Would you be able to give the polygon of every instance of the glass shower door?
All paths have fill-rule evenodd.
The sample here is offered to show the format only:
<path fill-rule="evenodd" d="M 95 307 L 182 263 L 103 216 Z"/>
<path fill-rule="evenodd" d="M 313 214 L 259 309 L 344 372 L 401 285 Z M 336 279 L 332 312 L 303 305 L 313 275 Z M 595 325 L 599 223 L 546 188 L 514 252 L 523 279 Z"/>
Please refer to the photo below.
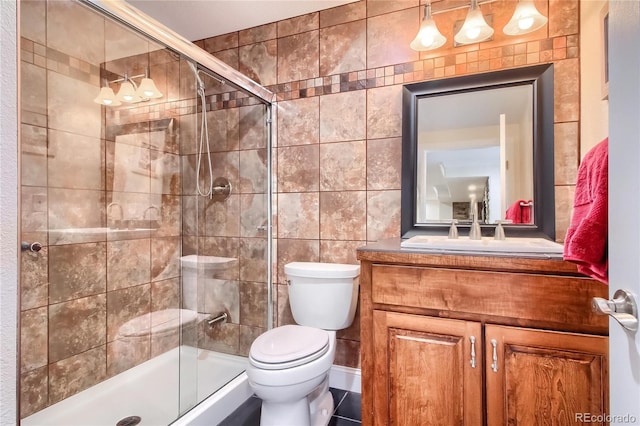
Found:
<path fill-rule="evenodd" d="M 181 57 L 139 34 L 75 1 L 24 1 L 20 3 L 22 49 L 21 62 L 21 238 L 29 244 L 40 242 L 41 251 L 23 251 L 21 259 L 21 424 L 112 425 L 121 420 L 140 417 L 145 423 L 167 424 L 179 416 L 179 368 L 180 324 L 185 322 L 181 310 L 182 182 L 179 129 L 180 103 L 192 98 L 193 74 L 181 74 Z M 161 95 L 135 92 L 150 76 Z"/>
<path fill-rule="evenodd" d="M 267 106 L 221 78 L 196 72 L 184 57 L 77 1 L 57 0 L 20 1 L 22 50 L 21 63 L 21 238 L 30 245 L 36 241 L 43 247 L 38 251 L 24 250 L 21 259 L 21 424 L 112 425 L 120 421 L 168 424 L 244 371 L 251 342 L 266 329 L 270 299 L 268 266 L 270 238 L 267 234 L 269 159 Z M 197 196 L 196 181 L 213 188 L 212 196 Z M 208 146 L 200 148 L 202 116 L 206 117 Z M 197 90 L 197 75 L 204 84 L 204 108 Z"/>

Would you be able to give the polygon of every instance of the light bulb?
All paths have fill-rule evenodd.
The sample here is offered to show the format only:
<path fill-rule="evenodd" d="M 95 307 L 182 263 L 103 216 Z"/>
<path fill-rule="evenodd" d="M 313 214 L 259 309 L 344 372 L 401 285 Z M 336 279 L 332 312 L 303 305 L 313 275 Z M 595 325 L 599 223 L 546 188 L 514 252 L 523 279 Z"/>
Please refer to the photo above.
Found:
<path fill-rule="evenodd" d="M 518 20 L 518 27 L 522 30 L 526 30 L 532 27 L 532 26 L 534 22 L 534 18 L 529 16 L 530 17 L 525 17 Z"/>
<path fill-rule="evenodd" d="M 163 96 L 161 92 L 157 88 L 155 84 L 151 78 L 146 77 L 141 80 L 140 86 L 138 88 L 137 95 L 141 97 L 146 99 L 159 98 Z"/>
<path fill-rule="evenodd" d="M 102 105 L 109 106 L 116 106 L 121 105 L 120 101 L 116 97 L 116 96 L 111 88 L 107 86 L 101 88 L 98 96 L 94 100 L 94 102 Z"/>
<path fill-rule="evenodd" d="M 465 44 L 481 42 L 490 39 L 495 31 L 487 23 L 480 9 L 478 8 L 476 0 L 472 0 L 471 5 L 464 22 L 460 29 L 454 37 L 454 40 L 459 44 Z"/>
<path fill-rule="evenodd" d="M 423 46 L 427 47 L 431 46 L 434 42 L 435 39 L 434 38 L 432 34 L 426 34 L 421 38 L 421 42 Z"/>
<path fill-rule="evenodd" d="M 117 96 L 121 101 L 129 103 L 136 102 L 140 100 L 135 91 L 133 84 L 128 80 L 127 80 L 122 83 L 119 91 Z"/>
<path fill-rule="evenodd" d="M 506 35 L 516 36 L 529 33 L 537 30 L 542 27 L 547 23 L 548 19 L 539 12 L 536 8 L 533 0 L 519 0 L 512 17 L 502 30 Z"/>
<path fill-rule="evenodd" d="M 480 32 L 480 28 L 478 27 L 471 27 L 467 29 L 466 34 L 469 39 L 475 39 L 479 36 Z"/>
<path fill-rule="evenodd" d="M 445 44 L 446 39 L 439 31 L 433 19 L 431 18 L 430 3 L 425 4 L 425 14 L 418 33 L 414 39 L 410 44 L 410 47 L 414 50 L 419 51 L 423 51 L 436 49 Z"/>

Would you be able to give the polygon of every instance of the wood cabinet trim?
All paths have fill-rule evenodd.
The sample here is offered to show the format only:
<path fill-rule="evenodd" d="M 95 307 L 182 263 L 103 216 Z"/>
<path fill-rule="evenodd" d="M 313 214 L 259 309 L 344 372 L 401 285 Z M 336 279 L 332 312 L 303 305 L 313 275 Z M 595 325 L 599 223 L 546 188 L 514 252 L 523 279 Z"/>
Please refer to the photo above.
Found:
<path fill-rule="evenodd" d="M 554 274 L 571 276 L 584 277 L 584 275 L 579 273 L 575 264 L 559 259 L 553 259 L 530 257 L 504 256 L 458 255 L 450 254 L 440 254 L 410 251 L 400 249 L 400 239 L 386 245 L 384 250 L 376 250 L 368 247 L 359 249 L 357 253 L 358 260 L 376 263 L 416 266 L 437 267 L 460 269 L 512 272 L 531 272 L 541 274 Z"/>
<path fill-rule="evenodd" d="M 533 327 L 537 323 L 565 327 L 569 330 L 606 334 L 608 329 L 608 319 L 590 312 L 592 296 L 607 297 L 607 288 L 590 279 L 526 273 L 510 273 L 490 271 L 473 271 L 439 268 L 373 264 L 371 270 L 371 302 L 377 305 L 395 305 L 403 307 L 421 308 L 437 312 L 445 312 L 475 315 L 477 320 L 484 321 L 490 317 L 494 320 L 499 318 L 517 319 L 519 324 Z"/>

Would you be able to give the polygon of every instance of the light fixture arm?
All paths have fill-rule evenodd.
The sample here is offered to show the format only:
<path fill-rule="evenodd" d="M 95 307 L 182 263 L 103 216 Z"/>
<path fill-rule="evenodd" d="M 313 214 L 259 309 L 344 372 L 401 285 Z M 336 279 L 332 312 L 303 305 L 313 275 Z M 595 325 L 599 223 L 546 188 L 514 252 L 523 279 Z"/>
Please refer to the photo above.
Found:
<path fill-rule="evenodd" d="M 128 81 L 132 83 L 135 89 L 136 88 L 137 90 L 137 85 L 133 79 L 135 78 L 148 77 L 148 71 L 146 71 L 145 74 L 141 74 L 132 76 L 128 76 L 128 72 L 125 72 L 123 76 L 118 78 L 117 79 L 108 81 L 109 84 L 112 84 L 124 82 Z"/>

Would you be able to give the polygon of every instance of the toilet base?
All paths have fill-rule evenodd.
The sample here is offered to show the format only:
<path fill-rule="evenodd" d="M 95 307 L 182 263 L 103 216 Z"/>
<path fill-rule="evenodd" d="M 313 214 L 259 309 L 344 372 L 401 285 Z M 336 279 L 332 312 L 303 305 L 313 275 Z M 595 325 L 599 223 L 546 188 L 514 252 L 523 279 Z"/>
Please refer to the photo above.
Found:
<path fill-rule="evenodd" d="M 310 406 L 311 420 L 311 426 L 327 426 L 334 411 L 334 403 L 332 394 L 328 389 L 328 381 L 326 381 L 320 386 L 325 388 L 318 396 L 311 400 Z"/>
<path fill-rule="evenodd" d="M 329 390 L 328 383 L 328 374 L 321 384 L 309 395 L 299 400 L 282 403 L 278 402 L 269 402 L 263 400 L 261 410 L 260 426 L 327 426 L 334 411 L 334 404 L 333 397 Z"/>

